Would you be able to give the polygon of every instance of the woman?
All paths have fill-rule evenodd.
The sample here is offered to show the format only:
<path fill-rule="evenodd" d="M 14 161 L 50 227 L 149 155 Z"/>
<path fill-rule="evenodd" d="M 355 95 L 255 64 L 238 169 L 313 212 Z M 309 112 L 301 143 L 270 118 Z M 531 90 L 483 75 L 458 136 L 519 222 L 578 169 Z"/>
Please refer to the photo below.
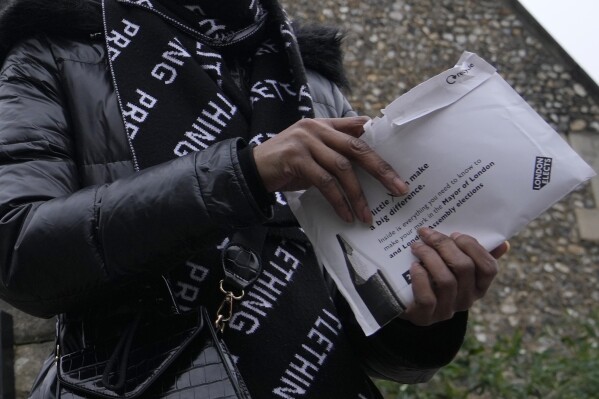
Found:
<path fill-rule="evenodd" d="M 343 299 L 332 289 L 280 194 L 273 193 L 317 186 L 344 221 L 373 222 L 349 161 L 362 167 L 398 196 L 409 190 L 400 177 L 359 138 L 365 118 L 356 117 L 339 91 L 344 82 L 336 33 L 322 28 L 299 34 L 301 57 L 294 33 L 276 0 L 233 0 L 217 2 L 206 0 L 63 0 L 51 2 L 20 0 L 4 3 L 0 12 L 3 63 L 0 90 L 0 294 L 2 299 L 39 318 L 60 315 L 59 334 L 64 345 L 47 361 L 34 386 L 32 397 L 79 397 L 57 384 L 54 356 L 87 345 L 90 335 L 121 335 L 129 346 L 163 325 L 129 323 L 136 313 L 130 304 L 144 304 L 145 315 L 156 313 L 165 302 L 183 313 L 204 305 L 213 316 L 224 295 L 218 291 L 223 248 L 240 233 L 267 232 L 259 242 L 263 269 L 222 332 L 253 398 L 380 398 L 367 374 L 408 383 L 424 381 L 453 358 L 463 339 L 468 308 L 486 292 L 496 272 L 496 261 L 471 237 L 456 234 L 449 237 L 428 229 L 420 230 L 423 243 L 411 249 L 421 261 L 411 267 L 416 304 L 372 337 L 364 338 Z M 143 397 L 157 397 L 169 390 L 193 396 L 194 388 L 156 381 Z M 124 386 L 110 378 L 126 380 L 127 362 L 114 350 L 124 369 L 106 373 L 105 388 L 118 391 Z M 496 257 L 505 251 L 504 245 L 493 252 Z"/>

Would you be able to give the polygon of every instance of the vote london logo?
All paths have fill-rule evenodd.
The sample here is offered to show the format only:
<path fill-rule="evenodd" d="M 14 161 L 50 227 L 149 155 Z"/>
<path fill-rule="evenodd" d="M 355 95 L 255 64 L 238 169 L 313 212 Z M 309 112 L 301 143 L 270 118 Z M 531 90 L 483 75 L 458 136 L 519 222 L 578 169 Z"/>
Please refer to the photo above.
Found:
<path fill-rule="evenodd" d="M 533 190 L 540 190 L 544 187 L 550 182 L 552 167 L 552 158 L 546 157 L 536 157 L 534 170 L 533 185 Z"/>

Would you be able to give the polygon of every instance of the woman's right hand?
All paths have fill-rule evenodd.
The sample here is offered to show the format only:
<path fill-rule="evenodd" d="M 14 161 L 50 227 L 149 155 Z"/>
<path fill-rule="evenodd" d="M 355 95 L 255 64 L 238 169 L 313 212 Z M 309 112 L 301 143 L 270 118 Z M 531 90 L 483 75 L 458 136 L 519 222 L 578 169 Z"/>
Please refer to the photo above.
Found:
<path fill-rule="evenodd" d="M 258 171 L 265 187 L 269 192 L 298 190 L 316 186 L 331 204 L 339 216 L 347 222 L 352 222 L 355 214 L 357 218 L 368 225 L 372 224 L 372 216 L 365 197 L 352 166 L 352 162 L 361 167 L 382 183 L 392 194 L 398 196 L 407 194 L 409 190 L 407 185 L 386 161 L 385 161 L 358 137 L 364 132 L 363 126 L 368 120 L 367 116 L 329 119 L 302 119 L 272 138 L 254 148 L 253 152 Z"/>

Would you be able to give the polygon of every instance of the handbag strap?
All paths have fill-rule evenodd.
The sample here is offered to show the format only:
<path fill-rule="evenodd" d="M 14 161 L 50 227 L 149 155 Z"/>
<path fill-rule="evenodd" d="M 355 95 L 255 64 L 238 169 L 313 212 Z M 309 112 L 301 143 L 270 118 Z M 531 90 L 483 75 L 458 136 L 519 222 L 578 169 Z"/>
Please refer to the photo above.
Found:
<path fill-rule="evenodd" d="M 121 336 L 116 346 L 106 364 L 102 377 L 102 382 L 105 387 L 115 392 L 120 392 L 125 386 L 129 355 L 131 350 L 133 339 L 140 323 L 142 313 L 138 312 L 134 319 L 130 322 Z M 110 378 L 113 373 L 117 377 L 117 381 L 113 383 Z"/>
<path fill-rule="evenodd" d="M 216 329 L 222 333 L 227 323 L 231 318 L 233 313 L 234 302 L 240 300 L 244 297 L 246 289 L 255 282 L 262 270 L 261 254 L 263 249 L 266 237 L 269 228 L 260 224 L 246 229 L 238 230 L 232 237 L 222 252 L 222 264 L 224 272 L 224 277 L 220 282 L 220 290 L 225 296 L 217 311 L 215 325 Z"/>

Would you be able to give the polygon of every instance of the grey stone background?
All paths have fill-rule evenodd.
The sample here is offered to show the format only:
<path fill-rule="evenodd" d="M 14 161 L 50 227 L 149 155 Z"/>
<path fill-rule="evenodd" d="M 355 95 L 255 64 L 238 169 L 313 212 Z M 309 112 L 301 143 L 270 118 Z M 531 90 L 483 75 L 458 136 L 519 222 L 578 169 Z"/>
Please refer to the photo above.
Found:
<path fill-rule="evenodd" d="M 546 37 L 517 10 L 512 0 L 325 0 L 319 1 L 285 0 L 287 8 L 293 19 L 337 25 L 345 32 L 345 63 L 354 90 L 347 95 L 357 111 L 375 117 L 385 105 L 420 82 L 452 66 L 464 50 L 475 52 L 495 66 L 503 77 L 559 132 L 599 171 L 599 96 L 596 86 L 581 78 L 573 66 Z M 585 319 L 593 325 L 593 315 L 599 314 L 599 245 L 599 212 L 596 201 L 599 197 L 599 182 L 595 178 L 591 185 L 586 185 L 558 203 L 511 240 L 513 250 L 501 262 L 501 270 L 490 292 L 472 311 L 473 326 L 470 332 L 483 344 L 491 346 L 497 337 L 524 327 L 524 342 L 528 351 L 540 351 L 561 344 L 560 337 L 567 334 L 572 321 Z M 0 302 L 0 308 L 11 312 L 15 318 L 17 398 L 24 398 L 43 359 L 51 352 L 53 345 L 54 321 L 31 318 Z M 538 338 L 549 327 L 553 333 Z"/>

